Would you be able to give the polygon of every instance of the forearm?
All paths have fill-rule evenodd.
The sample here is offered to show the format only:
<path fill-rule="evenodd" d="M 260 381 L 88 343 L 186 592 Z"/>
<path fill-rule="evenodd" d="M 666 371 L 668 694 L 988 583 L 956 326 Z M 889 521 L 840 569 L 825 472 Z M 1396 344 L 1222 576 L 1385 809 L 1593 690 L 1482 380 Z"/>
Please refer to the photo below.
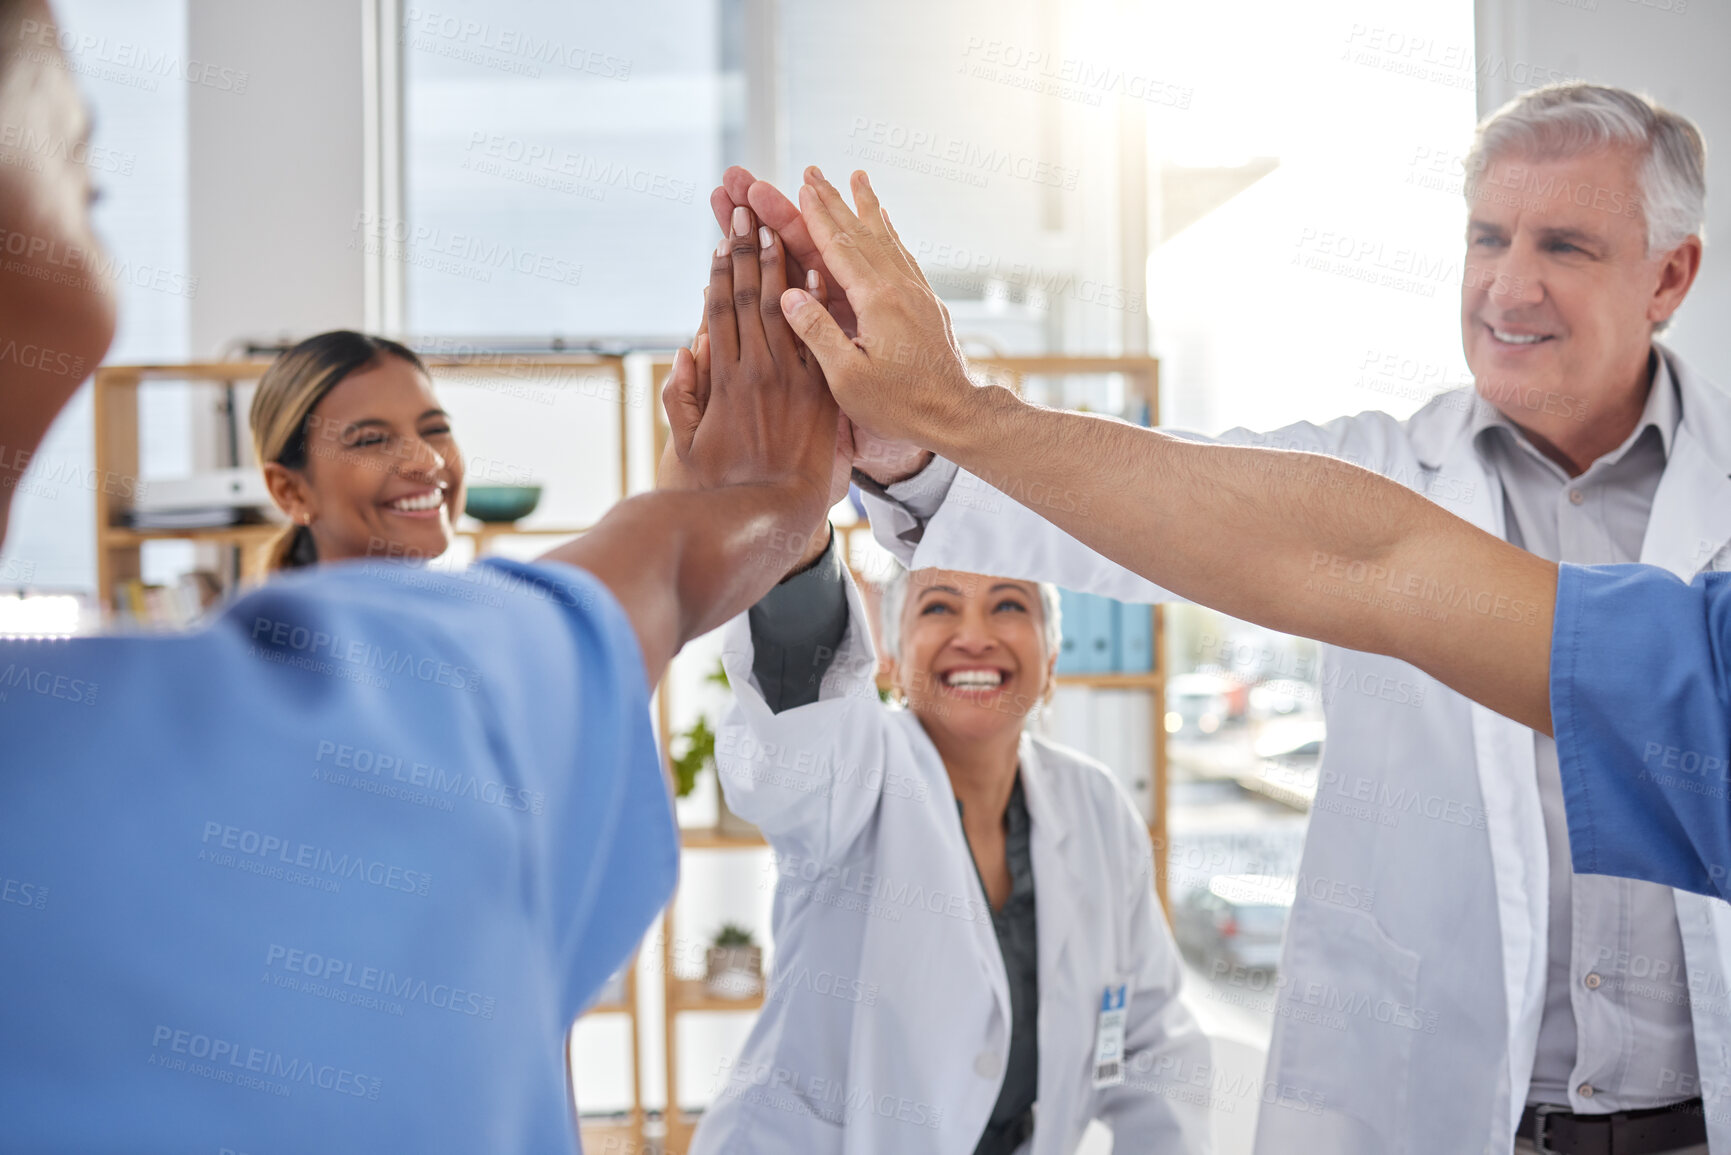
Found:
<path fill-rule="evenodd" d="M 667 662 L 685 643 L 745 611 L 774 586 L 801 554 L 811 529 L 822 517 L 821 497 L 780 486 L 740 485 L 707 490 L 660 491 L 631 498 L 614 507 L 595 527 L 576 540 L 549 552 L 544 558 L 583 567 L 603 582 L 620 602 L 636 630 L 651 683 L 657 682 Z"/>
<path fill-rule="evenodd" d="M 1103 555 L 1178 595 L 1264 626 L 1410 661 L 1458 689 L 1531 726 L 1548 727 L 1548 657 L 1556 568 L 1476 529 L 1404 487 L 1356 466 L 1317 454 L 1200 444 L 1097 417 L 1030 406 L 1001 389 L 979 389 L 971 411 L 930 430 L 930 446 L 1023 503 Z"/>

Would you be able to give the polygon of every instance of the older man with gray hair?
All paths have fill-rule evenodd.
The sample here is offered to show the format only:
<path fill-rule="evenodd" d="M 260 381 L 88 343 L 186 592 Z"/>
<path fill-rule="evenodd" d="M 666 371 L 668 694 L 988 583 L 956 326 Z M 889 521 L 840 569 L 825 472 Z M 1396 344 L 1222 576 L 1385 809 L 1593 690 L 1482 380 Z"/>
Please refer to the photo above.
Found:
<path fill-rule="evenodd" d="M 1273 1043 L 1259 1101 L 1258 1150 L 1267 1154 L 1498 1151 L 1731 1153 L 1731 910 L 1708 898 L 1647 883 L 1572 873 L 1554 741 L 1472 702 L 1392 658 L 1328 648 L 1324 670 L 1328 739 L 1279 977 Z M 1581 563 L 1650 562 L 1686 577 L 1724 563 L 1731 532 L 1731 400 L 1656 340 L 1692 286 L 1702 255 L 1705 147 L 1692 123 L 1629 91 L 1568 84 L 1526 93 L 1481 124 L 1470 158 L 1461 334 L 1476 388 L 1442 395 L 1405 421 L 1375 412 L 1261 433 L 1234 429 L 1220 441 L 1331 453 L 1403 482 L 1483 529 L 1550 560 Z M 951 462 L 864 439 L 855 464 L 880 540 L 908 564 L 1015 575 L 1135 601 L 1171 597 Z M 785 197 L 733 169 L 716 202 L 748 201 L 808 265 L 820 265 L 828 224 L 810 233 Z M 819 337 L 803 312 L 795 326 L 809 342 Z M 1312 580 L 1351 582 L 1323 566 Z"/>

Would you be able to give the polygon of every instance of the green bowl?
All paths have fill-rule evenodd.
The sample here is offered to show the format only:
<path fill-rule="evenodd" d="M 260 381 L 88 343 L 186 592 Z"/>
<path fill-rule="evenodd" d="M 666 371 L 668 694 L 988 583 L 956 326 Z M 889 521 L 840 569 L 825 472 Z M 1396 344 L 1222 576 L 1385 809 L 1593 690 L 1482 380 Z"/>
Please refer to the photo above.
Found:
<path fill-rule="evenodd" d="M 511 523 L 527 516 L 537 507 L 543 487 L 530 485 L 482 485 L 469 487 L 466 494 L 465 513 L 481 522 L 490 524 Z"/>

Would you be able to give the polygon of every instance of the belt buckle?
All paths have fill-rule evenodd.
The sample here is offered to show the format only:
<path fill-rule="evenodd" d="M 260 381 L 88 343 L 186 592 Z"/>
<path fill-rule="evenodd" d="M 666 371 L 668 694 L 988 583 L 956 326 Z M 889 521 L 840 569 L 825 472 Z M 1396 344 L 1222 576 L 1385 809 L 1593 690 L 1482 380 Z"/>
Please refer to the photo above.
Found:
<path fill-rule="evenodd" d="M 1547 1120 L 1550 1115 L 1569 1112 L 1569 1108 L 1556 1104 L 1542 1103 L 1534 1106 L 1535 1125 L 1533 1138 L 1534 1150 L 1540 1155 L 1560 1155 L 1555 1149 L 1549 1146 L 1546 1133 L 1548 1127 Z"/>

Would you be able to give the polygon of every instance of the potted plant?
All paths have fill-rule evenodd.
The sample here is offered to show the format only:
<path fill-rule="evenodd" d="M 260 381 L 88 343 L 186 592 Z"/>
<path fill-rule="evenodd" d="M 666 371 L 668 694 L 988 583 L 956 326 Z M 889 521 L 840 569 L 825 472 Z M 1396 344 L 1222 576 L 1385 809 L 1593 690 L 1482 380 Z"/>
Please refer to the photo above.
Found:
<path fill-rule="evenodd" d="M 673 735 L 675 743 L 683 744 L 683 752 L 671 758 L 676 796 L 685 797 L 694 789 L 698 775 L 705 769 L 713 766 L 716 736 L 706 714 L 700 714 L 689 729 Z M 756 836 L 757 830 L 752 824 L 740 818 L 729 809 L 717 775 L 717 831 L 726 837 L 747 838 Z M 730 684 L 720 661 L 704 680 L 730 690 Z"/>
<path fill-rule="evenodd" d="M 726 923 L 717 932 L 707 953 L 706 988 L 715 997 L 733 999 L 749 999 L 762 993 L 763 985 L 762 949 L 758 946 L 749 930 L 737 924 Z"/>

